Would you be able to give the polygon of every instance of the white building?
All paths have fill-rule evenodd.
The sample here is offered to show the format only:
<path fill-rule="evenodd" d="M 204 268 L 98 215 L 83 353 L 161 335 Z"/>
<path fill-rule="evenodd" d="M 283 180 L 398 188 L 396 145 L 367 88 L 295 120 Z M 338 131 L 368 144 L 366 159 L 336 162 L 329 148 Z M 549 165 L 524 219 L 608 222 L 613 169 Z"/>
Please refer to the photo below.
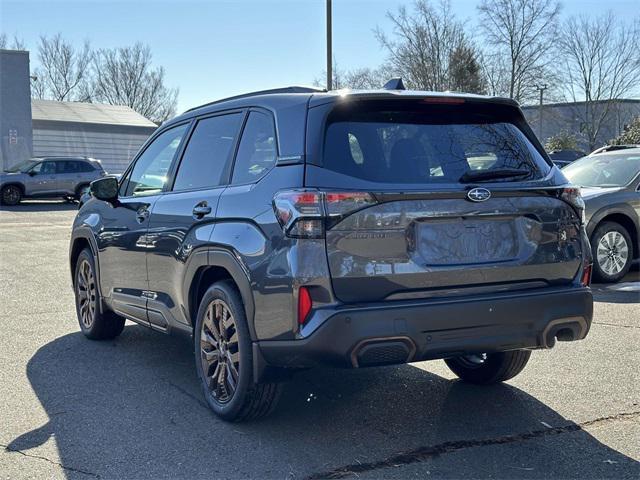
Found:
<path fill-rule="evenodd" d="M 63 102 L 33 99 L 31 102 L 32 112 L 33 156 L 85 156 L 99 159 L 107 172 L 120 173 L 124 170 L 140 147 L 157 127 L 155 124 L 130 108 L 125 106 L 75 102 Z"/>

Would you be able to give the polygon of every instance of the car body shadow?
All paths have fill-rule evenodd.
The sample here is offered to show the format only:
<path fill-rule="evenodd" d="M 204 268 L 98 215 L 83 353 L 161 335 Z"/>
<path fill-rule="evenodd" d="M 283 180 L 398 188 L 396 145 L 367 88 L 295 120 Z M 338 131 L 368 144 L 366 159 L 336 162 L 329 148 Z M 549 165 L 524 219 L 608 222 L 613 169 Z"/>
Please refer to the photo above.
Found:
<path fill-rule="evenodd" d="M 609 303 L 622 303 L 626 304 L 633 303 L 640 303 L 640 262 L 634 262 L 628 274 L 621 280 L 617 283 L 608 284 L 596 283 L 592 285 L 594 301 Z"/>
<path fill-rule="evenodd" d="M 371 464 L 405 451 L 406 464 L 422 461 L 425 448 L 436 451 L 431 470 L 447 462 L 437 446 L 473 440 L 469 448 L 455 450 L 463 457 L 450 472 L 439 470 L 441 476 L 462 477 L 547 477 L 602 478 L 602 458 L 611 459 L 610 477 L 640 475 L 639 463 L 596 440 L 578 427 L 564 446 L 563 461 L 549 461 L 559 446 L 544 442 L 535 445 L 535 455 L 527 454 L 526 463 L 537 470 L 504 470 L 506 464 L 521 465 L 517 450 L 505 448 L 491 454 L 487 445 L 520 441 L 517 436 L 547 428 L 575 425 L 527 393 L 507 384 L 481 388 L 446 379 L 411 366 L 356 370 L 313 370 L 302 372 L 286 385 L 280 404 L 272 416 L 252 423 L 231 424 L 220 421 L 206 406 L 196 377 L 190 340 L 157 335 L 140 326 L 127 326 L 118 340 L 92 343 L 79 333 L 68 334 L 41 347 L 28 362 L 27 376 L 50 421 L 15 438 L 6 450 L 25 452 L 54 438 L 68 478 L 85 477 L 85 473 L 108 478 L 207 477 L 220 478 L 317 478 L 331 475 L 333 470 Z M 380 476 L 382 471 L 374 469 L 373 476 Z"/>

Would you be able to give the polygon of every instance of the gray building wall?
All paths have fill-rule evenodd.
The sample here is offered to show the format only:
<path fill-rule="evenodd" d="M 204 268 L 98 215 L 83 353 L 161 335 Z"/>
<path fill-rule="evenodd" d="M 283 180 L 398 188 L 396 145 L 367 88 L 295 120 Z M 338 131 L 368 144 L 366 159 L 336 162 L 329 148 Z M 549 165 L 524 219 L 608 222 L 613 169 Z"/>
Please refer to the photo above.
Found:
<path fill-rule="evenodd" d="M 574 103 L 560 103 L 544 105 L 542 109 L 542 130 L 540 135 L 540 106 L 524 106 L 522 109 L 533 130 L 543 143 L 549 138 L 563 131 L 577 136 L 579 148 L 588 153 L 591 149 L 584 134 L 585 102 L 576 102 Z M 633 118 L 640 116 L 640 100 L 631 99 L 619 100 L 610 110 L 604 121 L 597 137 L 595 148 L 605 145 L 610 140 L 624 131 L 625 126 L 629 124 Z M 604 108 L 603 104 L 596 103 L 593 108 L 598 109 Z"/>
<path fill-rule="evenodd" d="M 111 173 L 122 173 L 133 157 L 155 128 L 65 122 L 33 120 L 33 150 L 35 156 L 84 156 L 91 157 L 101 160 L 104 169 Z"/>
<path fill-rule="evenodd" d="M 29 53 L 25 51 L 0 50 L 0 171 L 32 156 L 32 138 L 29 61 Z"/>

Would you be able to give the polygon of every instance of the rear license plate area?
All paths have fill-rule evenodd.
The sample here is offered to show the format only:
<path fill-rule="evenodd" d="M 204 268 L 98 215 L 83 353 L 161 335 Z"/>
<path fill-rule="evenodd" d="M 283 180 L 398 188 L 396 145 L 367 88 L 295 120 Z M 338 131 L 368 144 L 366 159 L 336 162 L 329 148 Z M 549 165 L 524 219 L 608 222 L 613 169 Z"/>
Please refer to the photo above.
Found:
<path fill-rule="evenodd" d="M 489 219 L 468 219 L 459 217 L 450 219 L 422 220 L 413 222 L 411 226 L 414 232 L 410 232 L 409 254 L 425 266 L 445 266 L 496 263 L 512 260 L 517 257 L 518 247 L 518 237 L 516 233 L 515 224 L 513 218 Z"/>

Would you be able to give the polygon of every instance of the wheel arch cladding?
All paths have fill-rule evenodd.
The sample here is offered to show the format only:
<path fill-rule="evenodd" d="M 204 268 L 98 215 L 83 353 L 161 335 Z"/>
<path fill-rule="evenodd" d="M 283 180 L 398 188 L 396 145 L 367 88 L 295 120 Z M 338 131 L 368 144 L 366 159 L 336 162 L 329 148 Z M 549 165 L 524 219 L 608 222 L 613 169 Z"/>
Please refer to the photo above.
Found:
<path fill-rule="evenodd" d="M 2 184 L 2 189 L 3 189 L 10 186 L 15 186 L 19 188 L 23 196 L 25 193 L 25 187 L 22 183 L 13 181 L 14 182 L 9 182 Z"/>
<path fill-rule="evenodd" d="M 595 226 L 593 232 L 595 232 L 599 226 L 606 222 L 616 223 L 624 227 L 627 231 L 631 238 L 632 248 L 632 258 L 638 258 L 640 251 L 637 227 L 632 219 L 624 213 L 618 212 L 608 214 L 601 218 Z"/>
<path fill-rule="evenodd" d="M 94 254 L 90 241 L 85 237 L 78 237 L 73 240 L 71 248 L 69 261 L 70 263 L 70 268 L 72 279 L 72 283 L 75 283 L 75 269 L 78 258 L 81 252 L 88 247 Z"/>
<path fill-rule="evenodd" d="M 207 261 L 201 256 L 194 266 L 193 273 L 187 275 L 188 288 L 185 298 L 188 302 L 188 312 L 192 327 L 194 327 L 200 301 L 209 287 L 216 282 L 226 280 L 232 281 L 240 293 L 243 302 L 248 325 L 252 340 L 256 339 L 253 321 L 254 317 L 254 307 L 253 296 L 249 280 L 245 272 L 230 252 L 218 250 L 209 250 Z"/>
<path fill-rule="evenodd" d="M 70 244 L 69 257 L 69 262 L 73 285 L 75 281 L 75 267 L 78 256 L 82 250 L 88 247 L 92 254 L 96 272 L 95 272 L 98 291 L 102 296 L 100 281 L 100 269 L 97 244 L 92 231 L 85 227 L 79 227 L 73 232 Z"/>

